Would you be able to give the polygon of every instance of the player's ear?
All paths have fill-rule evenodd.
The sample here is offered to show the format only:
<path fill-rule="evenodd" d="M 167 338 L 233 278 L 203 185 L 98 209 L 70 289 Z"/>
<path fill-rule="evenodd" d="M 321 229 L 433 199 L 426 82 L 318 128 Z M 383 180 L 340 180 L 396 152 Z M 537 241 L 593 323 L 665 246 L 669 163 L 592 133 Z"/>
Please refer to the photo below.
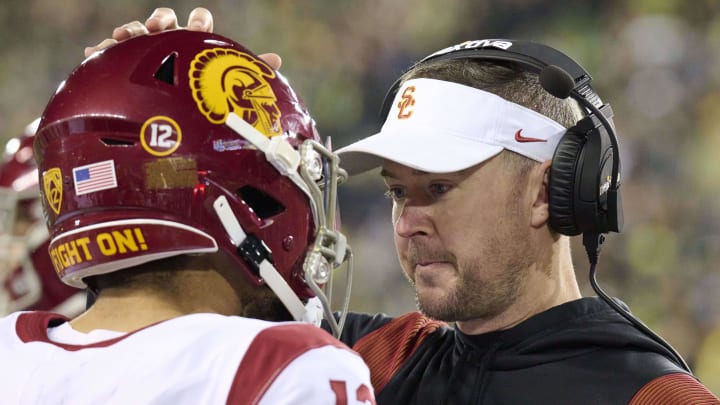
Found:
<path fill-rule="evenodd" d="M 549 222 L 549 202 L 548 195 L 549 173 L 550 166 L 553 161 L 547 160 L 534 168 L 530 173 L 529 185 L 528 183 L 530 195 L 533 200 L 531 211 L 531 226 L 538 228 L 544 226 Z"/>

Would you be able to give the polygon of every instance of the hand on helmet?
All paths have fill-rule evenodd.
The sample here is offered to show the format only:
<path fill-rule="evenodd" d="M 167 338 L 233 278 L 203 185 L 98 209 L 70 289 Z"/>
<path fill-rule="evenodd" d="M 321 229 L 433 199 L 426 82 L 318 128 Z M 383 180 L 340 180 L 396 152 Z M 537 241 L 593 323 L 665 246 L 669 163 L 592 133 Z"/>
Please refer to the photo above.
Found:
<path fill-rule="evenodd" d="M 150 17 L 146 20 L 144 24 L 136 20 L 118 27 L 113 30 L 112 37 L 104 40 L 95 46 L 91 47 L 86 47 L 84 51 L 85 57 L 89 57 L 93 53 L 107 48 L 119 42 L 141 35 L 175 29 L 182 28 L 194 31 L 209 32 L 213 32 L 213 17 L 209 10 L 202 7 L 198 7 L 192 10 L 188 17 L 188 21 L 186 27 L 179 27 L 177 16 L 172 8 L 161 7 L 154 10 Z M 282 61 L 279 55 L 272 53 L 266 53 L 258 56 L 275 70 L 279 69 Z"/>

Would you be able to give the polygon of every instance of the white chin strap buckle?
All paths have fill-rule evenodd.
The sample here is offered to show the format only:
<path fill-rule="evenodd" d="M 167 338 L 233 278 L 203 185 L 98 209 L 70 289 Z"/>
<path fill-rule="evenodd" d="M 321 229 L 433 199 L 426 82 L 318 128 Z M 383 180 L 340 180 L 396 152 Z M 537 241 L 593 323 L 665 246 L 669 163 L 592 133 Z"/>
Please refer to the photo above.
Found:
<path fill-rule="evenodd" d="M 300 321 L 303 322 L 313 324 L 316 326 L 320 326 L 323 319 L 324 318 L 323 313 L 324 313 L 323 308 L 321 301 L 318 297 L 313 297 L 308 300 L 305 306 L 305 311 Z"/>
<path fill-rule="evenodd" d="M 323 309 L 320 300 L 316 298 L 310 299 L 305 306 L 286 281 L 270 261 L 264 258 L 257 264 L 259 268 L 259 274 L 267 284 L 284 304 L 295 320 L 312 323 L 319 326 L 323 318 Z M 242 228 L 237 219 L 234 215 L 225 196 L 219 196 L 214 202 L 213 206 L 219 219 L 235 246 L 241 246 L 249 237 Z"/>

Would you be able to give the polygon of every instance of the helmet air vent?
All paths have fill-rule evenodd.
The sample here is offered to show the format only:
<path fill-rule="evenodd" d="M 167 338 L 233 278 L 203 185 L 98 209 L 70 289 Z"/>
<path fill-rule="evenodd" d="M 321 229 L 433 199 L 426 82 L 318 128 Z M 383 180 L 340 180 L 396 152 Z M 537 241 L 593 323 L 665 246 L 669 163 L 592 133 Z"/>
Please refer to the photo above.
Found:
<path fill-rule="evenodd" d="M 238 194 L 241 198 L 254 212 L 258 217 L 263 220 L 276 215 L 284 211 L 285 207 L 278 201 L 263 191 L 251 186 L 245 186 L 238 190 Z"/>
<path fill-rule="evenodd" d="M 175 64 L 176 54 L 172 53 L 166 57 L 163 61 L 161 65 L 155 73 L 154 76 L 157 80 L 167 83 L 171 85 L 175 85 Z"/>
<path fill-rule="evenodd" d="M 100 139 L 102 143 L 106 146 L 114 147 L 117 146 L 134 146 L 135 142 L 131 141 L 131 140 L 115 138 L 104 137 Z"/>

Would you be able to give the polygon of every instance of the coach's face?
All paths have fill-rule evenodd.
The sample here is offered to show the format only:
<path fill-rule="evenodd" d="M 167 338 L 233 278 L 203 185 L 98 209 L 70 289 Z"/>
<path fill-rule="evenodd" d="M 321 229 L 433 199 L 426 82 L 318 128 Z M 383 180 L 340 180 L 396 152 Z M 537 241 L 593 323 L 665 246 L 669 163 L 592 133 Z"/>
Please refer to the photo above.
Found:
<path fill-rule="evenodd" d="M 533 202 L 525 179 L 512 178 L 502 157 L 496 156 L 488 161 L 459 172 L 441 174 L 421 172 L 387 160 L 383 166 L 382 175 L 393 203 L 394 238 L 399 259 L 404 272 L 415 287 L 417 300 L 420 310 L 430 317 L 446 321 L 460 321 L 490 319 L 505 311 L 523 291 L 527 272 L 532 265 L 534 255 L 529 237 Z"/>

